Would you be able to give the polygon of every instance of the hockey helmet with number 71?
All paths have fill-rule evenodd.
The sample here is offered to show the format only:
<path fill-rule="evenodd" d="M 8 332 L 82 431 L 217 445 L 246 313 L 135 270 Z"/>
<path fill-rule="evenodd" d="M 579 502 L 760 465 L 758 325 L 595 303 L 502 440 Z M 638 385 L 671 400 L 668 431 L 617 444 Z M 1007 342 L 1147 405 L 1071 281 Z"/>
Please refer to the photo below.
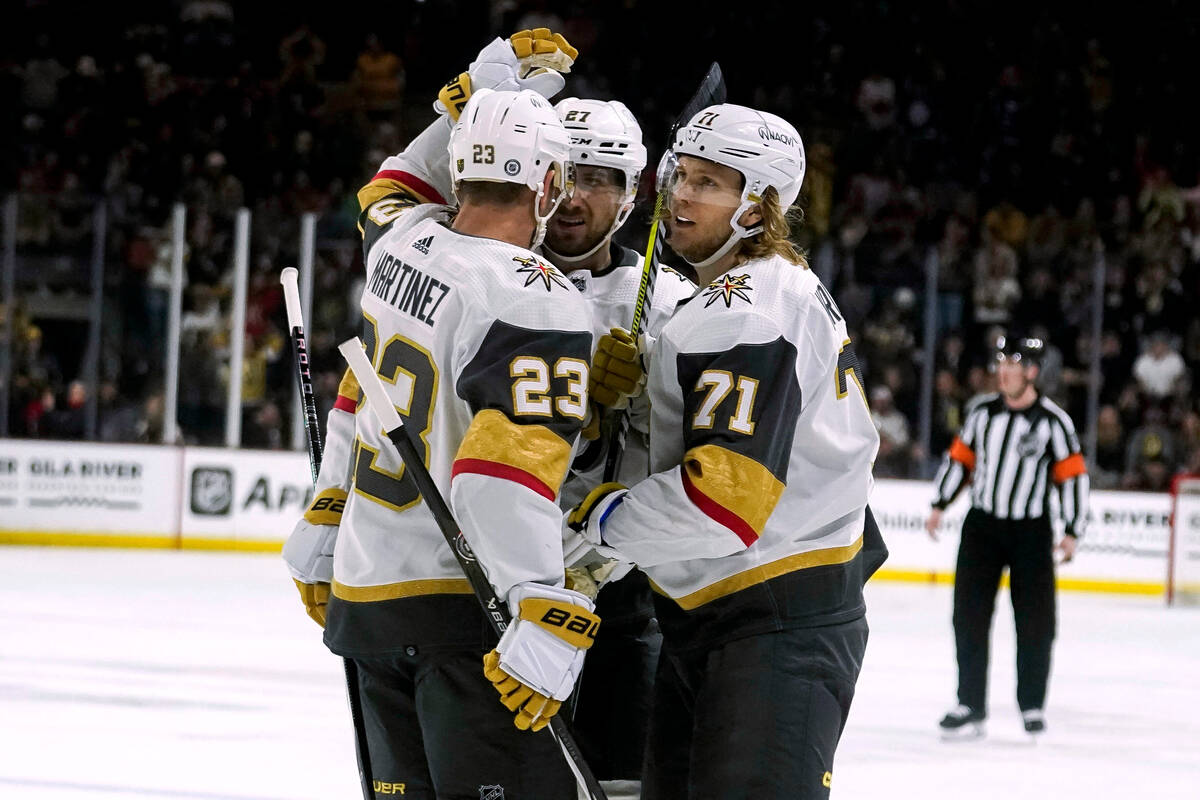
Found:
<path fill-rule="evenodd" d="M 671 150 L 659 170 L 660 188 L 671 188 L 674 170 L 669 161 L 685 155 L 703 159 L 732 168 L 741 174 L 744 180 L 739 204 L 731 216 L 732 235 L 722 248 L 697 266 L 705 266 L 721 257 L 740 239 L 756 235 L 763 230 L 760 224 L 747 229 L 738 223 L 744 212 L 762 201 L 768 188 L 775 187 L 781 208 L 785 213 L 796 201 L 804 178 L 806 163 L 803 143 L 795 127 L 777 115 L 738 105 L 725 103 L 710 106 L 694 115 L 688 123 L 677 131 Z"/>

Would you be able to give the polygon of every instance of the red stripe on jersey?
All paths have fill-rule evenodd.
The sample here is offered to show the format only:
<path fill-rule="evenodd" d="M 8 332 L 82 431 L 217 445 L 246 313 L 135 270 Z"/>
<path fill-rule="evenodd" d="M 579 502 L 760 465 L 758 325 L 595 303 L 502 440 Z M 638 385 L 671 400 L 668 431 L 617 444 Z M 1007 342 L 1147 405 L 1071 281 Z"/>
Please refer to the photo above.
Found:
<path fill-rule="evenodd" d="M 333 408 L 353 414 L 356 412 L 357 400 L 353 398 L 342 395 L 338 395 Z"/>
<path fill-rule="evenodd" d="M 398 181 L 430 201 L 441 204 L 446 204 L 446 201 L 437 190 L 416 176 L 400 170 L 382 170 L 374 176 L 373 181 L 384 179 Z"/>
<path fill-rule="evenodd" d="M 710 498 L 698 489 L 689 478 L 686 469 L 681 469 L 681 475 L 685 492 L 695 506 L 708 516 L 720 524 L 730 529 L 743 543 L 747 547 L 751 546 L 757 540 L 758 536 L 753 527 L 734 513 Z"/>
<path fill-rule="evenodd" d="M 538 494 L 553 502 L 556 498 L 556 492 L 532 474 L 509 465 L 487 460 L 469 458 L 455 459 L 452 468 L 452 478 L 465 473 L 480 474 L 505 479 L 529 488 Z"/>

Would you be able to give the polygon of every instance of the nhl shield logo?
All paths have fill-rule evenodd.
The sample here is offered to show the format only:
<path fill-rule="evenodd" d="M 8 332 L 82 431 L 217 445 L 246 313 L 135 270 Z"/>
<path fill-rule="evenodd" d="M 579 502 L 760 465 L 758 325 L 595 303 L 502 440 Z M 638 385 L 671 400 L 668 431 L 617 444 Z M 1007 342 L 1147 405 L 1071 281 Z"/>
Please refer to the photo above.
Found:
<path fill-rule="evenodd" d="M 1036 456 L 1044 452 L 1047 442 L 1046 438 L 1032 431 L 1022 436 L 1018 441 L 1017 446 L 1018 453 L 1025 458 Z"/>
<path fill-rule="evenodd" d="M 233 473 L 230 469 L 215 467 L 197 467 L 192 472 L 190 505 L 192 512 L 198 515 L 216 516 L 230 514 L 233 496 Z"/>
<path fill-rule="evenodd" d="M 504 790 L 502 786 L 498 785 L 480 785 L 479 790 L 480 800 L 504 800 Z"/>

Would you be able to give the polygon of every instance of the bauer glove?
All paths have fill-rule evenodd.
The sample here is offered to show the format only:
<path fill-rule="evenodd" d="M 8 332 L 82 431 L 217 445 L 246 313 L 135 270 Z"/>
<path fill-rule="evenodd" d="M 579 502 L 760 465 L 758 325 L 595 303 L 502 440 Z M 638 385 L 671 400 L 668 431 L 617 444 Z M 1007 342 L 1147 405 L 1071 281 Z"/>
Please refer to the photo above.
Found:
<path fill-rule="evenodd" d="M 561 34 L 553 33 L 546 27 L 514 33 L 507 41 L 497 38 L 481 50 L 466 72 L 461 73 L 440 90 L 433 108 L 440 114 L 447 114 L 455 123 L 474 90 L 483 88 L 506 91 L 532 90 L 549 100 L 566 85 L 562 74 L 569 73 L 578 52 Z"/>
<path fill-rule="evenodd" d="M 570 694 L 581 671 L 586 651 L 594 642 L 600 619 L 593 611 L 593 601 L 579 592 L 538 583 L 518 583 L 509 591 L 509 604 L 515 616 L 494 650 L 483 657 L 484 674 L 499 694 L 501 703 L 515 714 L 514 724 L 518 729 L 538 731 L 545 727 Z"/>
<path fill-rule="evenodd" d="M 325 623 L 325 614 L 333 573 L 333 556 L 337 533 L 347 496 L 347 492 L 335 486 L 322 491 L 316 496 L 284 545 L 283 557 L 298 588 L 307 612 L 323 629 Z"/>
<path fill-rule="evenodd" d="M 630 332 L 620 328 L 613 328 L 610 332 L 600 337 L 589 375 L 589 398 L 600 405 L 612 409 L 619 409 L 626 406 L 630 397 L 637 396 L 643 390 L 646 376 L 640 357 L 638 344 Z"/>

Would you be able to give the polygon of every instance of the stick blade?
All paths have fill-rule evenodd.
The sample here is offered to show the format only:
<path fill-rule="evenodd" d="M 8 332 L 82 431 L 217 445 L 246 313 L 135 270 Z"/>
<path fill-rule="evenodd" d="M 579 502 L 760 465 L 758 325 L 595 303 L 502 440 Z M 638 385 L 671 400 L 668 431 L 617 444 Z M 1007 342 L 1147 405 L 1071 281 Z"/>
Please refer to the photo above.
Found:
<path fill-rule="evenodd" d="M 684 125 L 696 114 L 708 106 L 724 103 L 726 99 L 726 87 L 722 71 L 718 62 L 714 61 L 703 78 L 695 93 L 675 122 L 672 133 L 680 127 Z"/>

